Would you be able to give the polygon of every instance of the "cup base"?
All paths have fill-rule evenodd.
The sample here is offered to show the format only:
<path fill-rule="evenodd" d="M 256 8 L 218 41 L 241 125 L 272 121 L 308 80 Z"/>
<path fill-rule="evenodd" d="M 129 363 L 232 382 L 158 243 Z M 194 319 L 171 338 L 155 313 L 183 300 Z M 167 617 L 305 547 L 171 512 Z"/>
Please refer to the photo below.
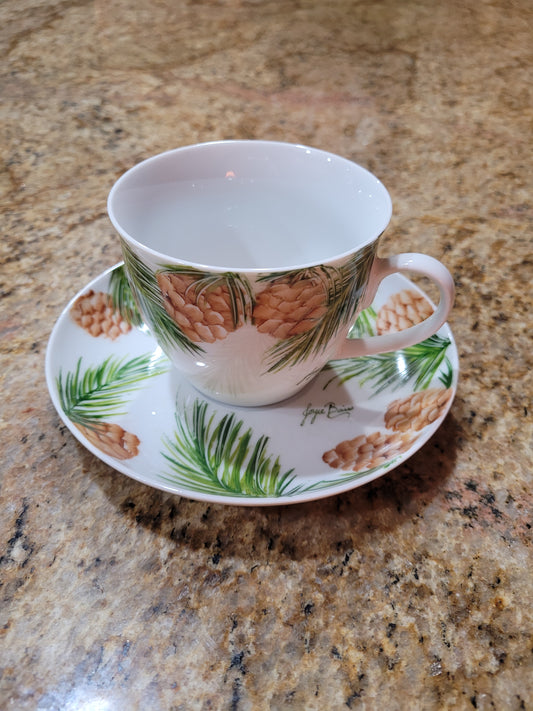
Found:
<path fill-rule="evenodd" d="M 254 393 L 246 393 L 232 394 L 227 392 L 214 389 L 205 388 L 193 378 L 189 378 L 190 383 L 199 393 L 208 398 L 221 404 L 234 407 L 257 408 L 276 405 L 289 399 L 303 390 L 314 379 L 314 375 L 302 383 L 288 391 L 285 386 L 278 389 L 269 388 L 268 392 Z"/>

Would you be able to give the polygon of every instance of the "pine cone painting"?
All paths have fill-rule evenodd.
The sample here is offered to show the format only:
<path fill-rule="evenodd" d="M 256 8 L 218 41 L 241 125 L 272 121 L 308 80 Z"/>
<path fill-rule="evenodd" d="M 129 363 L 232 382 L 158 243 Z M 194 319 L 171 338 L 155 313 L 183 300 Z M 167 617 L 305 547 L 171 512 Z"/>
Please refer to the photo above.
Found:
<path fill-rule="evenodd" d="M 425 296 L 413 290 L 407 289 L 396 293 L 390 297 L 386 303 L 378 311 L 376 323 L 376 330 L 378 335 L 392 333 L 404 330 L 423 321 L 433 313 L 433 308 Z"/>
<path fill-rule="evenodd" d="M 412 436 L 403 434 L 379 432 L 377 431 L 367 436 L 362 434 L 351 440 L 346 440 L 338 444 L 335 448 L 324 453 L 323 461 L 333 468 L 339 468 L 345 471 L 356 471 L 369 469 L 383 464 L 409 449 L 414 440 Z"/>
<path fill-rule="evenodd" d="M 403 399 L 396 400 L 390 404 L 385 414 L 385 424 L 387 428 L 397 432 L 418 431 L 438 419 L 442 413 L 452 395 L 452 388 L 434 388 L 417 392 Z"/>
<path fill-rule="evenodd" d="M 189 340 L 195 343 L 212 343 L 226 338 L 228 334 L 240 328 L 249 316 L 251 298 L 248 285 L 240 278 L 230 273 L 222 274 L 210 274 L 184 268 L 183 270 L 161 271 L 157 273 L 157 283 L 161 292 L 163 306 L 168 314 Z"/>
<path fill-rule="evenodd" d="M 268 334 L 278 339 L 287 339 L 293 336 L 304 333 L 315 327 L 319 320 L 323 318 L 327 310 L 327 291 L 323 280 L 318 276 L 308 275 L 304 272 L 296 278 L 285 276 L 274 280 L 262 291 L 256 296 L 256 302 L 253 312 L 253 319 L 259 332 Z"/>
<path fill-rule="evenodd" d="M 128 459 L 138 455 L 140 442 L 139 438 L 135 435 L 125 430 L 119 425 L 105 422 L 100 422 L 87 425 L 76 424 L 81 433 L 86 437 L 88 441 L 101 451 L 106 454 L 120 460 Z"/>
<path fill-rule="evenodd" d="M 115 340 L 120 335 L 131 331 L 131 324 L 123 318 L 119 310 L 115 308 L 112 298 L 109 294 L 102 292 L 95 292 L 91 289 L 77 299 L 71 308 L 71 315 L 74 321 L 91 335 L 95 337 L 102 336 Z"/>

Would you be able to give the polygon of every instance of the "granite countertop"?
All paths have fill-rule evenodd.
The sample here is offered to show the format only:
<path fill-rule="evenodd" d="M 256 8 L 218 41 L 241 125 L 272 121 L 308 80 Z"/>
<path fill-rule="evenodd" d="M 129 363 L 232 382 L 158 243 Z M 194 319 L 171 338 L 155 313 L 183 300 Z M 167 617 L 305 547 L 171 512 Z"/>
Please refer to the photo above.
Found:
<path fill-rule="evenodd" d="M 272 0 L 159 0 L 8 0 L 0 5 L 2 128 L 1 356 L 0 637 L 0 708 L 7 709 L 110 711 L 126 709 L 533 709 L 532 452 L 532 244 L 533 8 L 529 0 L 380 2 Z M 44 379 L 44 357 L 50 331 L 69 298 L 121 257 L 118 242 L 106 213 L 106 196 L 116 177 L 139 160 L 173 147 L 220 138 L 265 138 L 310 144 L 349 157 L 374 171 L 391 190 L 395 216 L 381 243 L 381 254 L 421 250 L 442 260 L 454 274 L 458 298 L 449 322 L 457 342 L 461 373 L 456 399 L 442 427 L 411 459 L 378 480 L 338 496 L 291 506 L 245 508 L 197 502 L 153 489 L 116 472 L 79 444 L 56 415 Z"/>

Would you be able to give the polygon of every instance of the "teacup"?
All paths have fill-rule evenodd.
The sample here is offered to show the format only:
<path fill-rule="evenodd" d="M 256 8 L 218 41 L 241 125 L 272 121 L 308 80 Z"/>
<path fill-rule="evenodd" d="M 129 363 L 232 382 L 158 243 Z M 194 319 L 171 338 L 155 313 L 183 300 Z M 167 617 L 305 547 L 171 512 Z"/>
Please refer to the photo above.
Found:
<path fill-rule="evenodd" d="M 422 254 L 406 253 L 380 259 L 376 254 L 379 239 L 391 217 L 391 198 L 381 182 L 364 168 L 344 158 L 307 146 L 267 141 L 221 141 L 184 147 L 149 158 L 127 171 L 114 185 L 108 199 L 108 214 L 120 236 L 128 280 L 147 326 L 174 365 L 205 395 L 232 405 L 262 406 L 288 398 L 309 383 L 328 361 L 402 349 L 434 334 L 446 320 L 453 303 L 454 285 L 448 270 L 436 259 Z M 370 305 L 381 280 L 393 272 L 415 272 L 435 281 L 441 294 L 438 308 L 424 321 L 398 333 L 355 339 L 347 337 L 360 311 Z"/>

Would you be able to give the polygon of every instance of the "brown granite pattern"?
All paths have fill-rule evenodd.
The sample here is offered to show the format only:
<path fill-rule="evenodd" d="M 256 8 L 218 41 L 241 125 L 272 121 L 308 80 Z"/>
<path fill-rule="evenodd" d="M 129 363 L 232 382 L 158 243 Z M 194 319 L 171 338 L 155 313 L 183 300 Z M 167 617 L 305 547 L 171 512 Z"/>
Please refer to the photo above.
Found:
<path fill-rule="evenodd" d="M 533 709 L 532 452 L 532 276 L 533 5 L 527 0 L 382 1 L 319 0 L 158 0 L 8 0 L 0 5 L 2 155 L 1 334 L 0 657 L 0 708 L 21 710 L 210 709 Z M 65 302 L 90 279 L 119 259 L 119 248 L 105 211 L 106 194 L 117 176 L 136 161 L 162 150 L 198 141 L 230 137 L 278 139 L 308 143 L 351 157 L 378 173 L 392 193 L 395 212 L 381 251 L 423 250 L 444 260 L 457 279 L 457 306 L 450 321 L 458 342 L 462 372 L 458 395 L 447 420 L 430 442 L 408 462 L 377 482 L 323 502 L 270 509 L 244 509 L 201 504 L 152 490 L 114 472 L 82 448 L 60 423 L 46 391 L 42 368 L 48 335 Z"/>

